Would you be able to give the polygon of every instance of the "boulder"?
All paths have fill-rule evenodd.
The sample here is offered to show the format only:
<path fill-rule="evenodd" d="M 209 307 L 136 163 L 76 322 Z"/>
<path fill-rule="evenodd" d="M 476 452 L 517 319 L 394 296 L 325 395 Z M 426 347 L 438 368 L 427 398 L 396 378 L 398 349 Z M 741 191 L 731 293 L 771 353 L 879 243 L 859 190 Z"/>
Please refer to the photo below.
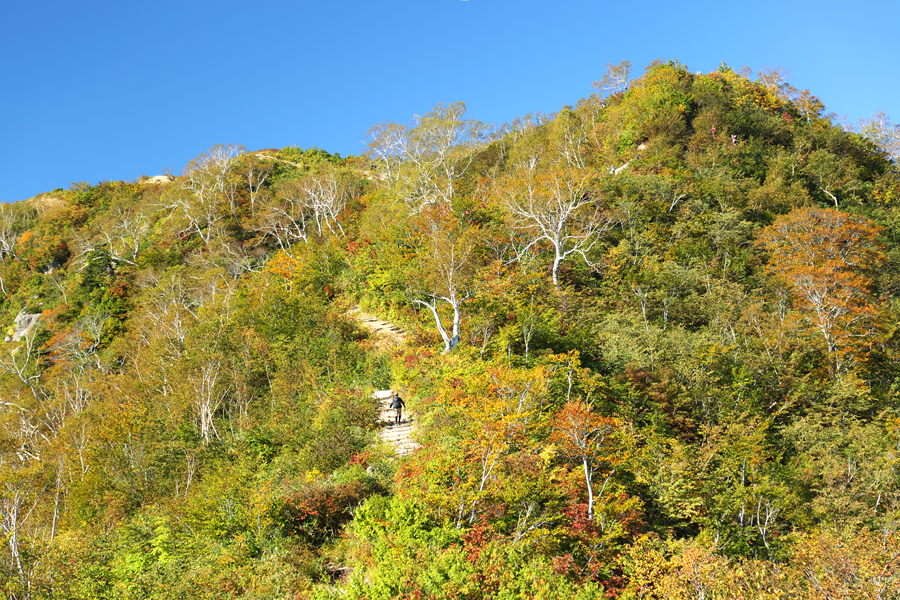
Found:
<path fill-rule="evenodd" d="M 17 342 L 29 334 L 40 319 L 42 315 L 41 313 L 26 313 L 23 311 L 17 315 L 13 325 L 8 330 L 5 339 L 6 342 Z"/>

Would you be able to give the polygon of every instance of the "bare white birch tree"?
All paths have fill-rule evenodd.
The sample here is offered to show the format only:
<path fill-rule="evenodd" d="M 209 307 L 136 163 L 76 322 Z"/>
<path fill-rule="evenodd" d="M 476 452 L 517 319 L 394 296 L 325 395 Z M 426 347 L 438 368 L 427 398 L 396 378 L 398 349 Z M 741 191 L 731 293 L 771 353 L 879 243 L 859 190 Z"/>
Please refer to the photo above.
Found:
<path fill-rule="evenodd" d="M 865 120 L 860 122 L 859 131 L 861 133 L 873 142 L 880 148 L 886 152 L 891 160 L 896 162 L 900 154 L 900 124 L 893 123 L 888 115 L 884 111 L 880 111 L 872 115 L 871 119 Z"/>
<path fill-rule="evenodd" d="M 246 154 L 247 160 L 246 164 L 247 170 L 246 174 L 248 187 L 250 196 L 251 212 L 255 211 L 256 207 L 256 203 L 260 195 L 262 187 L 266 180 L 271 176 L 273 168 L 271 164 L 260 160 L 256 155 L 250 154 Z"/>
<path fill-rule="evenodd" d="M 275 195 L 261 211 L 261 221 L 258 227 L 259 231 L 275 240 L 280 249 L 290 254 L 290 247 L 297 242 L 307 242 L 311 233 L 322 237 L 326 229 L 333 233 L 343 235 L 344 231 L 339 219 L 341 213 L 347 205 L 348 191 L 337 170 L 329 166 L 325 166 L 300 180 L 287 181 L 280 185 Z"/>
<path fill-rule="evenodd" d="M 309 233 L 307 229 L 313 218 L 312 208 L 306 203 L 305 192 L 298 181 L 288 181 L 279 186 L 275 196 L 261 211 L 260 223 L 257 228 L 263 234 L 275 240 L 281 250 L 289 254 L 291 246 L 300 241 L 307 242 Z"/>
<path fill-rule="evenodd" d="M 214 418 L 216 412 L 227 396 L 228 390 L 224 383 L 222 370 L 223 366 L 220 358 L 204 356 L 200 365 L 188 375 L 189 392 L 192 392 L 191 402 L 195 412 L 196 421 L 204 444 L 208 444 L 214 437 L 218 438 L 218 432 L 215 427 Z"/>
<path fill-rule="evenodd" d="M 321 236 L 326 226 L 332 233 L 337 233 L 334 228 L 338 229 L 340 235 L 344 235 L 344 230 L 339 221 L 339 215 L 347 206 L 348 192 L 346 186 L 341 180 L 340 175 L 336 169 L 325 164 L 317 172 L 301 180 L 300 186 L 304 194 L 307 205 L 311 208 L 316 225 L 317 234 Z"/>
<path fill-rule="evenodd" d="M 631 71 L 632 63 L 626 60 L 618 64 L 606 63 L 607 71 L 600 81 L 595 81 L 593 86 L 607 95 L 611 95 L 626 90 Z"/>
<path fill-rule="evenodd" d="M 198 234 L 204 242 L 209 242 L 216 232 L 216 225 L 225 215 L 226 206 L 234 214 L 237 185 L 234 170 L 238 159 L 245 151 L 244 146 L 219 144 L 190 162 L 185 168 L 181 181 L 182 194 L 175 194 L 166 207 L 180 212 L 187 222 L 186 231 Z"/>
<path fill-rule="evenodd" d="M 448 353 L 460 342 L 461 304 L 474 294 L 476 280 L 473 276 L 475 268 L 473 256 L 476 244 L 474 232 L 467 230 L 446 207 L 436 207 L 422 215 L 420 234 L 425 237 L 425 242 L 419 250 L 415 281 L 420 287 L 412 292 L 421 297 L 412 299 L 414 303 L 429 308 L 444 344 L 444 353 Z M 445 304 L 452 310 L 452 319 L 449 333 L 438 308 Z"/>
<path fill-rule="evenodd" d="M 615 223 L 611 215 L 603 210 L 588 186 L 588 176 L 580 170 L 552 165 L 542 167 L 539 155 L 534 155 L 519 162 L 506 182 L 498 187 L 498 192 L 515 221 L 517 228 L 527 233 L 530 239 L 528 247 L 546 244 L 552 248 L 553 256 L 551 271 L 554 285 L 559 287 L 559 269 L 562 262 L 573 255 L 580 255 L 588 265 L 594 266 L 587 255 L 602 234 Z"/>
<path fill-rule="evenodd" d="M 464 119 L 466 108 L 462 102 L 447 105 L 439 104 L 429 113 L 416 119 L 412 126 L 387 123 L 369 129 L 369 152 L 376 163 L 382 183 L 415 214 L 425 207 L 438 203 L 451 204 L 457 189 L 457 184 L 471 166 L 476 151 L 487 138 L 488 130 L 483 124 L 472 119 Z"/>
<path fill-rule="evenodd" d="M 23 214 L 23 210 L 10 204 L 0 204 L 0 262 L 4 265 L 8 264 L 10 260 L 19 260 L 15 249 L 22 231 L 26 225 L 26 218 Z M 0 275 L 0 290 L 3 294 L 7 293 L 3 279 Z"/>
<path fill-rule="evenodd" d="M 101 232 L 101 236 L 106 242 L 109 253 L 114 260 L 134 265 L 141 248 L 141 243 L 149 228 L 149 223 L 146 216 L 133 209 L 119 206 L 112 210 L 112 220 Z"/>
<path fill-rule="evenodd" d="M 37 507 L 46 488 L 42 483 L 38 461 L 20 461 L 8 456 L 0 455 L 0 532 L 5 539 L 9 550 L 11 563 L 22 591 L 30 597 L 31 579 L 32 569 L 23 558 L 23 530 Z"/>

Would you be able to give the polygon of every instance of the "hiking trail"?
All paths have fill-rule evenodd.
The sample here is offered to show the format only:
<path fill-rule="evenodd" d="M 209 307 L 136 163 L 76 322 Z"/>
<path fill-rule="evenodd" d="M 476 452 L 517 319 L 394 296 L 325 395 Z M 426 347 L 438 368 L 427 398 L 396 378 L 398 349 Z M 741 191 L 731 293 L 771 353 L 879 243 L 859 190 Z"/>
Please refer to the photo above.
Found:
<path fill-rule="evenodd" d="M 401 424 L 394 425 L 395 410 L 388 407 L 393 393 L 392 390 L 378 390 L 372 395 L 380 401 L 379 421 L 383 425 L 380 434 L 382 440 L 392 445 L 399 456 L 407 456 L 420 446 L 412 439 L 412 433 L 414 429 L 414 417 L 404 408 Z"/>
<path fill-rule="evenodd" d="M 412 433 L 414 429 L 414 415 L 407 410 L 403 411 L 401 424 L 394 425 L 395 411 L 389 407 L 390 402 L 393 394 L 393 390 L 378 390 L 373 393 L 373 397 L 379 399 L 379 421 L 381 425 L 380 436 L 382 440 L 392 445 L 399 456 L 404 456 L 409 454 L 420 446 L 412 439 Z M 379 346 L 385 342 L 389 345 L 400 345 L 407 337 L 406 333 L 398 326 L 363 312 L 356 306 L 350 312 L 359 319 L 360 323 L 380 338 Z"/>

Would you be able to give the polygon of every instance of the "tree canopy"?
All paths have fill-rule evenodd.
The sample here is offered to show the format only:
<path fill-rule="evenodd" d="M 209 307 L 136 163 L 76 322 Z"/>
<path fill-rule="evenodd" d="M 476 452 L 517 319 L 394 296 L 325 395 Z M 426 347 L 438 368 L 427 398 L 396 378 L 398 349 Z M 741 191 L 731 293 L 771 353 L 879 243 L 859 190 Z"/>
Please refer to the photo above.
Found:
<path fill-rule="evenodd" d="M 790 87 L 781 71 L 694 73 L 676 61 L 656 61 L 634 78 L 628 61 L 608 67 L 592 95 L 549 115 L 532 115 L 494 128 L 468 118 L 463 103 L 440 104 L 409 123 L 373 126 L 366 155 L 346 157 L 295 147 L 255 151 L 217 144 L 175 177 L 80 184 L 0 208 L 0 309 L 8 329 L 0 358 L 0 591 L 10 599 L 69 598 L 785 598 L 896 597 L 900 592 L 900 333 L 900 192 L 895 125 L 882 113 L 855 129 L 840 126 L 811 92 Z M 400 390 L 415 418 L 416 451 L 400 459 L 380 438 L 376 390 Z M 396 346 L 374 337 L 353 317 L 356 307 L 404 327 L 407 340 Z"/>

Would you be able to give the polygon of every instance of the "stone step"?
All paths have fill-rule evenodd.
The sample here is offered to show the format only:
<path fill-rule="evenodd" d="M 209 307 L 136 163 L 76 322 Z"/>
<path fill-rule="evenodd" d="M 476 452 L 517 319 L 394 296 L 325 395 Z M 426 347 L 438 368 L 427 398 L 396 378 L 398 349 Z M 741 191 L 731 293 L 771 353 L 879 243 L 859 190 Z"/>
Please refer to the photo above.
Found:
<path fill-rule="evenodd" d="M 411 453 L 420 446 L 411 437 L 414 427 L 411 413 L 404 413 L 402 424 L 398 425 L 394 423 L 396 411 L 388 406 L 393 395 L 393 390 L 379 390 L 373 393 L 373 397 L 380 401 L 379 419 L 382 427 L 379 435 L 383 441 L 390 444 L 399 456 L 405 456 Z M 395 327 L 389 327 L 392 331 L 403 332 Z M 363 320 L 367 322 L 374 322 L 378 320 Z"/>
<path fill-rule="evenodd" d="M 381 438 L 387 440 L 394 440 L 407 439 L 412 440 L 411 435 L 413 431 L 413 427 L 400 427 L 398 428 L 394 428 L 382 430 L 380 434 Z"/>
<path fill-rule="evenodd" d="M 404 419 L 399 425 L 391 421 L 382 428 L 383 431 L 394 431 L 404 429 L 411 429 L 415 427 L 414 423 L 410 420 Z"/>
<path fill-rule="evenodd" d="M 382 430 L 393 430 L 401 428 L 414 428 L 414 423 L 412 420 L 404 418 L 400 424 L 396 424 L 393 419 L 390 420 L 383 424 Z"/>
<path fill-rule="evenodd" d="M 389 435 L 393 436 L 400 435 L 407 435 L 414 429 L 410 426 L 392 426 L 394 427 L 389 427 L 382 430 L 382 435 Z"/>
<path fill-rule="evenodd" d="M 398 443 L 412 442 L 413 441 L 411 437 L 407 431 L 407 433 L 390 436 L 391 435 L 384 435 L 380 437 L 384 441 L 393 443 L 397 444 Z"/>
<path fill-rule="evenodd" d="M 385 440 L 396 440 L 407 439 L 412 440 L 411 435 L 412 431 L 410 428 L 405 430 L 396 431 L 390 432 L 383 432 L 380 437 Z"/>
<path fill-rule="evenodd" d="M 383 426 L 394 426 L 395 422 L 396 414 L 393 412 L 389 413 L 384 413 L 379 416 Z M 402 414 L 402 424 L 410 424 L 415 421 L 412 415 L 406 413 Z"/>

